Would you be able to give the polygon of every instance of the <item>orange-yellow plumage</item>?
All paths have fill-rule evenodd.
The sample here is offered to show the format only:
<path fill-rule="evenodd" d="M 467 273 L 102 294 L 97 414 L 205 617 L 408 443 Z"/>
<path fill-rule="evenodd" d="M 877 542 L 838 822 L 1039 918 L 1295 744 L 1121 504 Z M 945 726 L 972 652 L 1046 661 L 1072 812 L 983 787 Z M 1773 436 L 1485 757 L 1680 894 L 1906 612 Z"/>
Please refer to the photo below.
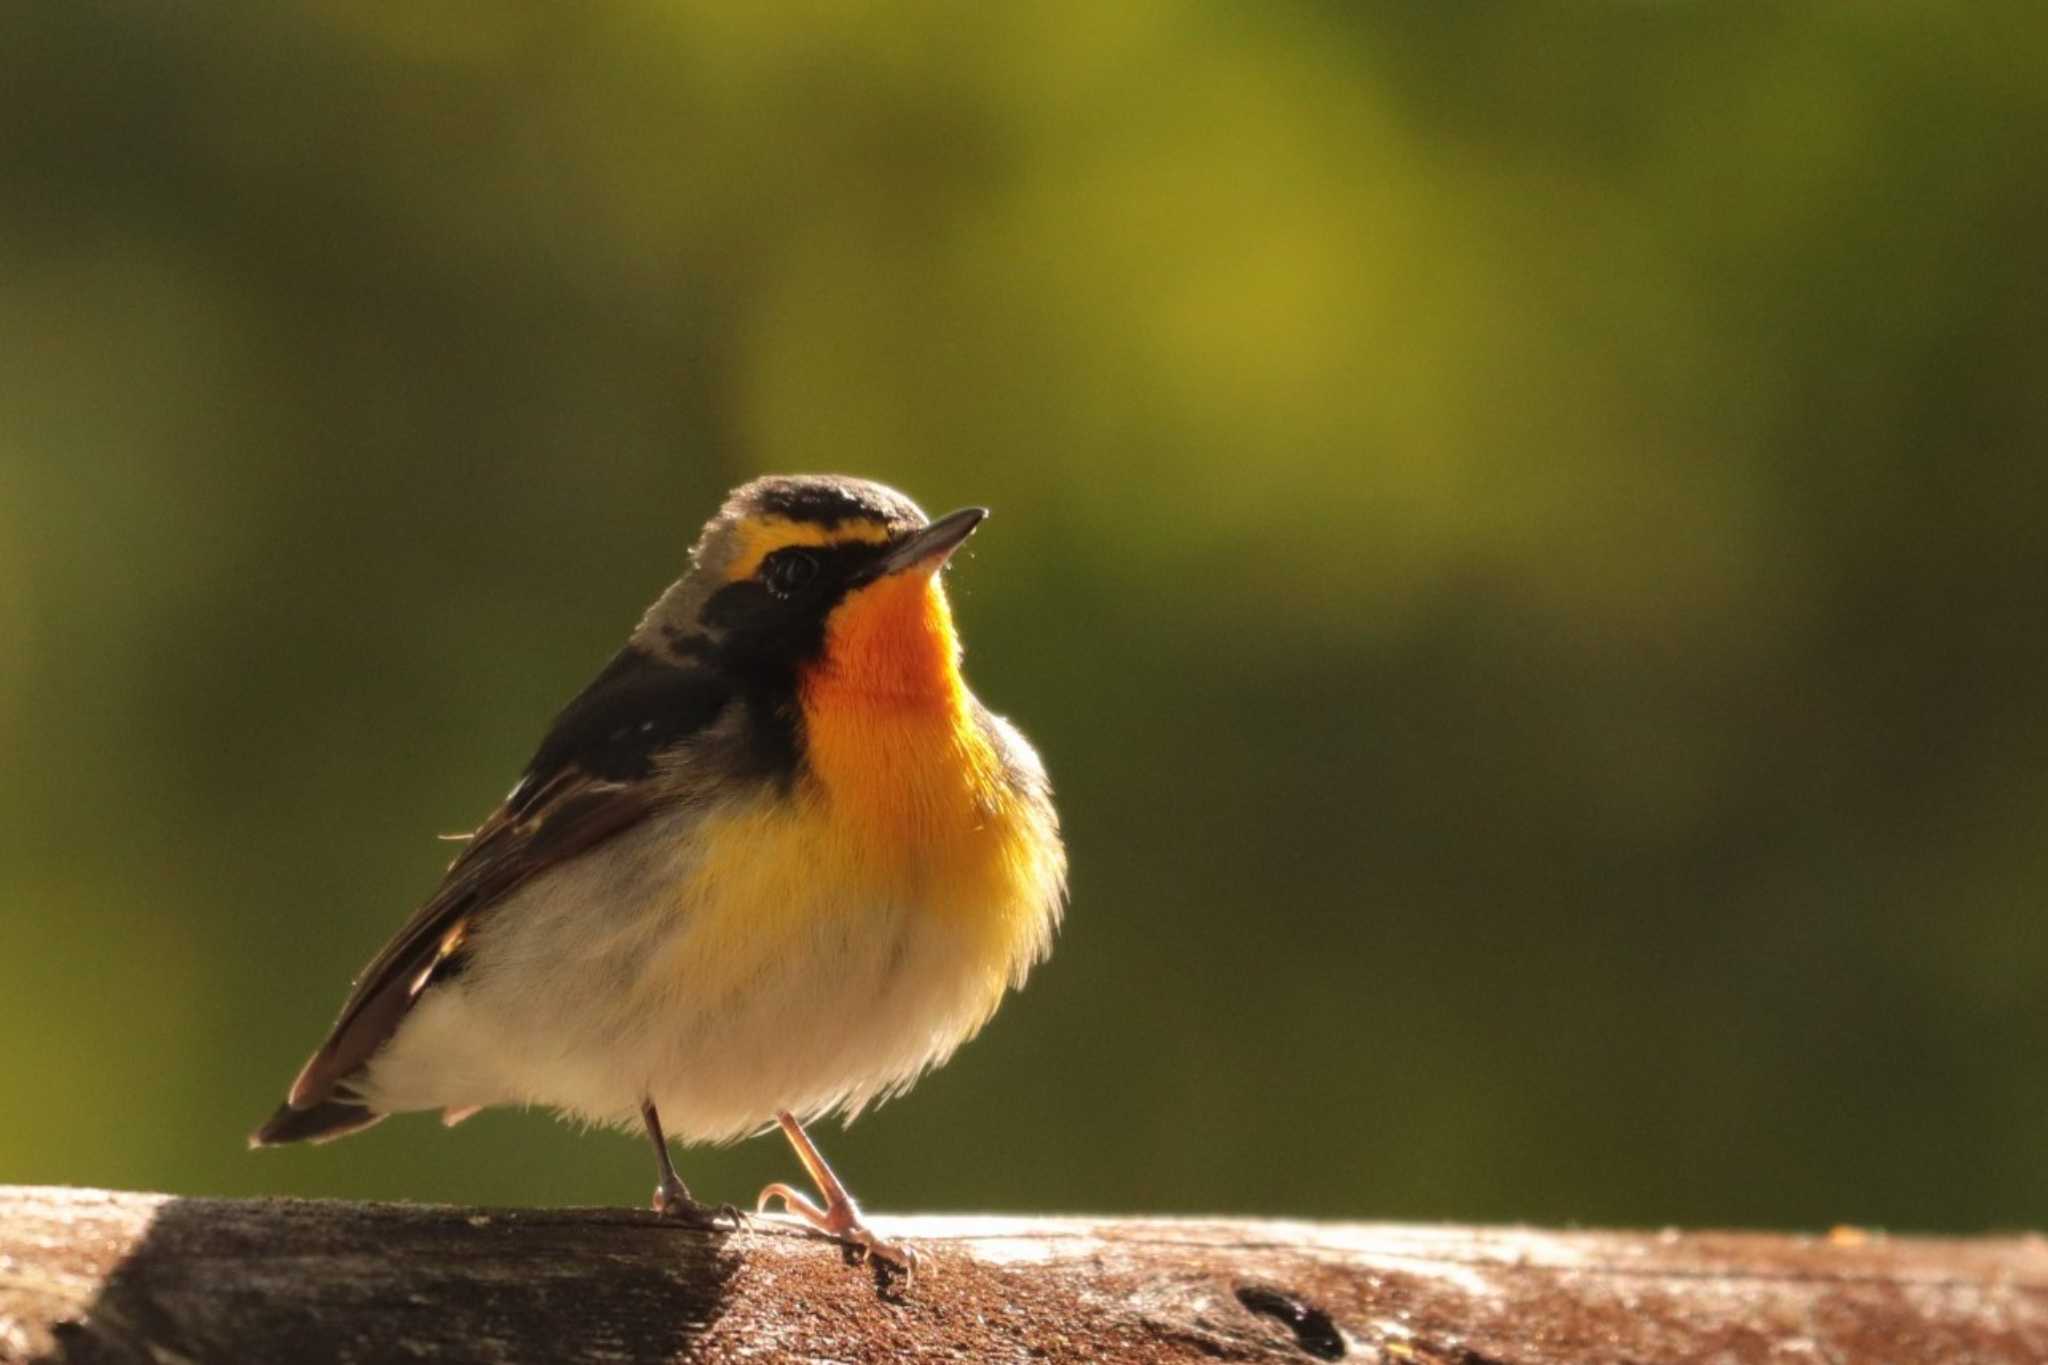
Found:
<path fill-rule="evenodd" d="M 935 1025 L 939 1056 L 976 1031 L 1049 944 L 1063 868 L 1041 810 L 1010 782 L 958 669 L 959 646 L 936 566 L 887 577 L 852 594 L 829 618 L 824 653 L 799 680 L 807 772 L 790 795 L 734 805 L 707 815 L 700 829 L 695 876 L 681 888 L 680 914 L 695 926 L 647 983 L 658 991 L 745 990 L 825 932 L 856 935 L 896 931 L 885 907 L 939 922 L 972 970 L 955 1016 Z M 763 536 L 761 554 L 793 542 Z"/>

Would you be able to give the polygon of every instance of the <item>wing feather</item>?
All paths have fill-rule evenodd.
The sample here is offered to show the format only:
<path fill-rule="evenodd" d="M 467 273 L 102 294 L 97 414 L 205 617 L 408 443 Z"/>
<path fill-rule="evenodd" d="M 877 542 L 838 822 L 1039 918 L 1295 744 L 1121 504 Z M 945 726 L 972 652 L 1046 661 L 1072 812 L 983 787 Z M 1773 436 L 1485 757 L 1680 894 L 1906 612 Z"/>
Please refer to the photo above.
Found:
<path fill-rule="evenodd" d="M 530 880 L 596 847 L 678 797 L 685 789 L 655 759 L 713 723 L 731 695 L 719 678 L 705 668 L 670 665 L 629 646 L 558 716 L 517 786 L 456 854 L 439 887 L 363 970 L 328 1037 L 301 1070 L 286 1101 L 291 1109 L 308 1109 L 333 1099 L 337 1086 L 372 1058 L 478 921 Z"/>

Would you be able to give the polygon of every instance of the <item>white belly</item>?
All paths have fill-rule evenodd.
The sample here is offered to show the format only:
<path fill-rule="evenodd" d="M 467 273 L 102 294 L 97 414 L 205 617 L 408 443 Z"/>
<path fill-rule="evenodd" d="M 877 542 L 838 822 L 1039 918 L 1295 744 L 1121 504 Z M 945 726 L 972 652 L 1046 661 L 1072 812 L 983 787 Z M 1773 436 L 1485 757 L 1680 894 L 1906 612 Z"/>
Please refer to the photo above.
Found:
<path fill-rule="evenodd" d="M 906 1085 L 980 1029 L 1005 983 L 990 976 L 1020 977 L 1022 964 L 986 963 L 986 943 L 964 922 L 909 905 L 831 903 L 827 886 L 804 893 L 820 898 L 798 912 L 776 917 L 773 943 L 740 953 L 700 936 L 733 932 L 732 924 L 679 911 L 675 887 L 692 872 L 691 814 L 657 816 L 605 845 L 603 859 L 581 858 L 523 888 L 483 919 L 469 941 L 469 966 L 453 980 L 430 987 L 368 1069 L 360 1093 L 384 1112 L 515 1103 L 546 1105 L 601 1124 L 637 1123 L 640 1103 L 652 1098 L 670 1134 L 690 1141 L 730 1141 L 763 1127 L 785 1108 L 803 1117 L 860 1105 Z M 730 971 L 661 974 L 661 964 L 692 960 L 734 964 Z"/>

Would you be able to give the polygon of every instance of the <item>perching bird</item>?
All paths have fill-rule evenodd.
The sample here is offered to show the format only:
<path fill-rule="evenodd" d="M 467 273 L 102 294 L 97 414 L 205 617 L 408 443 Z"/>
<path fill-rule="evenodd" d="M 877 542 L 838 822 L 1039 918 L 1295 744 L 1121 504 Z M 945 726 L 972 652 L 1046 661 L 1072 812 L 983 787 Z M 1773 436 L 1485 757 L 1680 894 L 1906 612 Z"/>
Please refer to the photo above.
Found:
<path fill-rule="evenodd" d="M 655 1208 L 700 1222 L 712 1216 L 675 1174 L 666 1141 L 727 1142 L 780 1123 L 824 1200 L 822 1208 L 782 1183 L 761 1191 L 824 1232 L 907 1266 L 910 1252 L 873 1235 L 801 1125 L 900 1091 L 974 1035 L 1048 950 L 1063 909 L 1065 859 L 1046 776 L 1030 744 L 968 691 L 940 570 L 986 514 L 970 507 L 930 523 L 911 500 L 881 485 L 842 476 L 765 477 L 735 490 L 692 547 L 688 572 L 655 602 L 612 662 L 560 713 L 514 788 L 469 839 L 433 895 L 361 973 L 337 1021 L 252 1146 L 337 1138 L 404 1111 L 439 1109 L 451 1124 L 488 1105 L 539 1104 L 602 1125 L 643 1124 L 661 1162 Z"/>

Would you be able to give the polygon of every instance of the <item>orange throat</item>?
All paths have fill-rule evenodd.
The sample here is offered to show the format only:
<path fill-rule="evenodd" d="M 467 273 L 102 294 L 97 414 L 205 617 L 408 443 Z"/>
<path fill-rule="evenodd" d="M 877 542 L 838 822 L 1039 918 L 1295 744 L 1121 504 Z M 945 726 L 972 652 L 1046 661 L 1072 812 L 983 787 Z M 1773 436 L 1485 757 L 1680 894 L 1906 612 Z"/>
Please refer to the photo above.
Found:
<path fill-rule="evenodd" d="M 934 576 L 912 571 L 883 579 L 851 596 L 829 617 L 824 655 L 799 680 L 809 772 L 835 821 L 867 842 L 872 858 L 929 856 L 982 826 L 1000 798 L 997 757 L 977 725 L 958 667 L 959 647 L 944 593 Z"/>
<path fill-rule="evenodd" d="M 957 703 L 964 690 L 958 669 L 959 646 L 946 597 L 935 575 L 913 570 L 884 578 L 853 593 L 829 616 L 823 657 L 806 671 L 802 680 L 808 709 L 815 693 L 821 701 L 863 700 L 906 706 L 941 707 Z"/>

